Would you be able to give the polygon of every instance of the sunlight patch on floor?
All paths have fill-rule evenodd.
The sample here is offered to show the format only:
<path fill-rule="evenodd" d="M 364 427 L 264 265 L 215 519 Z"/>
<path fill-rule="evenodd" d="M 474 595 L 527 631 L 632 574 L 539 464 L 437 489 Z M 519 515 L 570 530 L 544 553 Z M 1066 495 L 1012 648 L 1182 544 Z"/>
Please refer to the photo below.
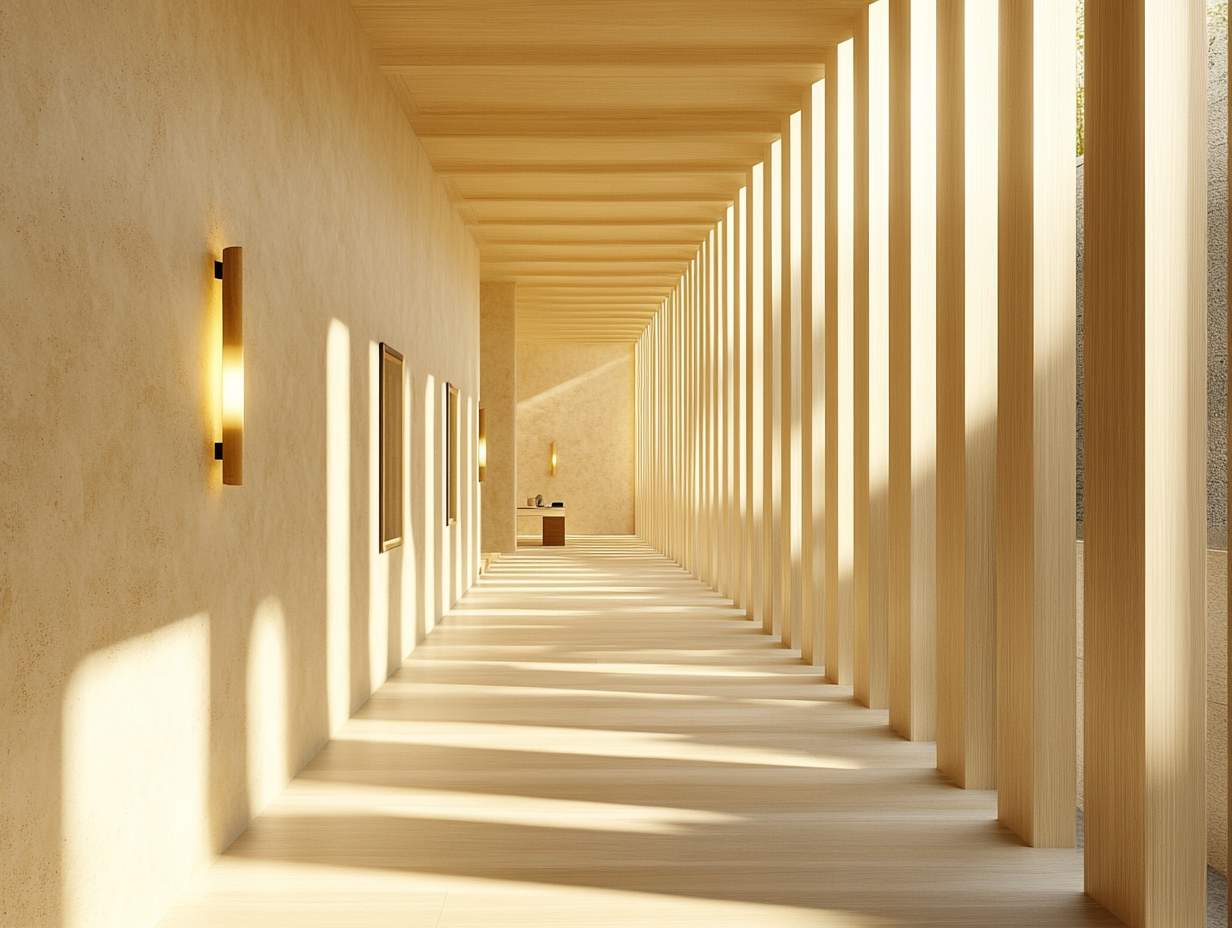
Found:
<path fill-rule="evenodd" d="M 355 718 L 333 740 L 444 747 L 624 758 L 635 758 L 757 766 L 838 769 L 857 769 L 862 765 L 850 759 L 773 750 L 768 748 L 738 747 L 699 743 L 684 735 L 653 732 L 612 731 L 460 722 L 396 721 Z"/>

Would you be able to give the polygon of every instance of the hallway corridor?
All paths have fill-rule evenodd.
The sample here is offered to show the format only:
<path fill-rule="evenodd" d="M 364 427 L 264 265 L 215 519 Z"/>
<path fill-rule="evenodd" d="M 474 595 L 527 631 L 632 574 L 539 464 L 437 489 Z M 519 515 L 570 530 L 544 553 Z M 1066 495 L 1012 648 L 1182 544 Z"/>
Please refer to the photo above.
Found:
<path fill-rule="evenodd" d="M 498 561 L 403 665 L 166 915 L 162 926 L 370 926 L 383 928 L 584 925 L 864 926 L 879 925 L 1065 926 L 1121 924 L 1083 894 L 1081 852 L 1028 849 L 995 822 L 995 794 L 957 790 L 935 773 L 933 744 L 911 744 L 889 734 L 885 712 L 858 708 L 848 688 L 831 686 L 705 587 L 635 538 L 572 539 L 566 549 L 523 549 Z"/>

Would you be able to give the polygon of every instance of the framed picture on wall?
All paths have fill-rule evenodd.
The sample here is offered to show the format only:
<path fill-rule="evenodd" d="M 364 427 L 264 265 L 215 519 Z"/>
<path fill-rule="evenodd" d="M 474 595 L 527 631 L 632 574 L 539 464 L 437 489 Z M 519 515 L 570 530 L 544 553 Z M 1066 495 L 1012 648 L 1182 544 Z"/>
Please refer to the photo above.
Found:
<path fill-rule="evenodd" d="M 386 552 L 403 543 L 403 432 L 404 360 L 401 354 L 382 341 L 380 345 L 379 406 L 379 551 Z"/>
<path fill-rule="evenodd" d="M 445 446 L 446 456 L 445 467 L 446 525 L 453 525 L 458 516 L 460 454 L 459 392 L 457 388 L 450 383 L 446 383 L 445 436 Z"/>

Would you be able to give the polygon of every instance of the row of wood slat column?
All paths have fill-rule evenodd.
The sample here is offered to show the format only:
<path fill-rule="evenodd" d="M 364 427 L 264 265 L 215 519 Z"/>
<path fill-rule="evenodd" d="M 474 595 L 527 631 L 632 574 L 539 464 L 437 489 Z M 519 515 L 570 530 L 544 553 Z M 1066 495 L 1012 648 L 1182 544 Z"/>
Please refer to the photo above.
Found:
<path fill-rule="evenodd" d="M 1075 845 L 1076 761 L 1074 0 L 877 0 L 854 17 L 850 40 L 824 53 L 825 77 L 807 91 L 646 332 L 638 344 L 638 533 L 730 599 L 760 626 L 871 708 L 888 710 L 888 726 L 907 740 L 936 740 L 938 769 L 959 787 L 997 790 L 999 821 L 1033 847 Z M 1201 926 L 1205 916 L 1205 10 L 1200 0 L 1086 0 L 1085 868 L 1087 892 L 1132 926 Z"/>

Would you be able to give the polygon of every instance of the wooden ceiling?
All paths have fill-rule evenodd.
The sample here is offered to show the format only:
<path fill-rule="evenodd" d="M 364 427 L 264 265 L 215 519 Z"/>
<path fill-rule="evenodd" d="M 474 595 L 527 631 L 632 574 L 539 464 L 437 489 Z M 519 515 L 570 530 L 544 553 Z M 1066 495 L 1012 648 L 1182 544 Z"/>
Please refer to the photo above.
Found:
<path fill-rule="evenodd" d="M 482 278 L 518 281 L 519 339 L 634 342 L 669 294 L 713 225 L 720 220 L 787 116 L 799 109 L 804 89 L 821 77 L 824 50 L 850 37 L 854 14 L 866 0 L 354 0 L 351 4 L 430 159 L 446 184 L 480 248 Z"/>

